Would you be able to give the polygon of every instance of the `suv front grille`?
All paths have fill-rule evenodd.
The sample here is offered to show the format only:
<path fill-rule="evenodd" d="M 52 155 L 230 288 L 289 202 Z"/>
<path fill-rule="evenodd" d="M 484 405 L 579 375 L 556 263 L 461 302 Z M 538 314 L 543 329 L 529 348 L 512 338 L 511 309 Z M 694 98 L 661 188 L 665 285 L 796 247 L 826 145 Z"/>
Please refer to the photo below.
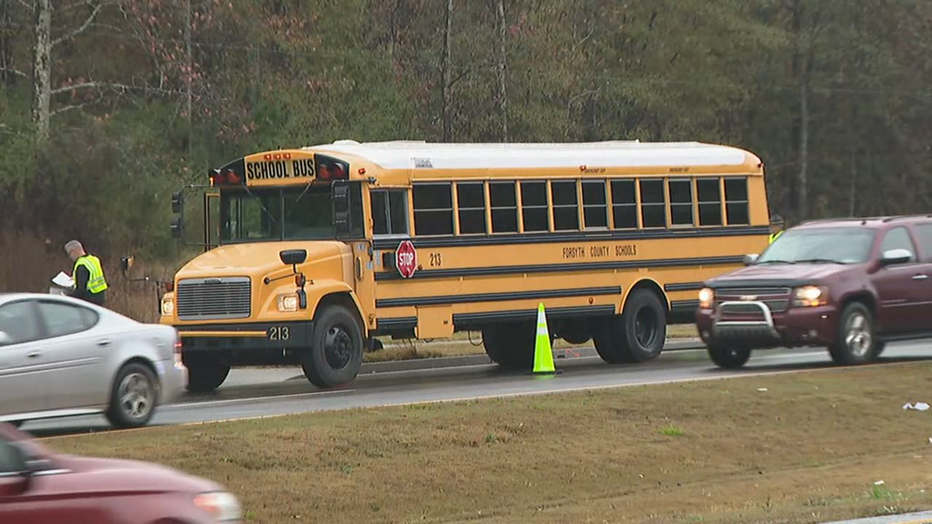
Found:
<path fill-rule="evenodd" d="M 221 278 L 187 279 L 179 281 L 177 290 L 176 303 L 179 320 L 206 320 L 244 318 L 249 318 L 251 311 L 251 280 L 247 277 L 225 277 Z"/>
<path fill-rule="evenodd" d="M 773 312 L 784 312 L 789 308 L 790 300 L 791 288 L 787 287 L 749 287 L 747 288 L 726 288 L 716 290 L 715 297 L 716 306 L 720 306 L 724 302 L 758 301 L 764 303 Z M 726 314 L 741 314 L 731 305 L 727 311 L 722 312 Z M 751 313 L 752 307 L 760 315 L 760 309 L 753 306 L 750 306 L 746 313 Z"/>

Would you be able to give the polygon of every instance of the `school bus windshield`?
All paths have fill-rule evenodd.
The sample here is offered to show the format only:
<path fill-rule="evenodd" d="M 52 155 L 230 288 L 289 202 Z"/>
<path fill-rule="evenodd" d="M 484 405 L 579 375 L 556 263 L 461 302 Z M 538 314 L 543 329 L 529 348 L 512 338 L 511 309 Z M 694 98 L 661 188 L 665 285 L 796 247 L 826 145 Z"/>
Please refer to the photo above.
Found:
<path fill-rule="evenodd" d="M 334 232 L 329 187 L 311 187 L 304 188 L 284 189 L 257 189 L 250 192 L 243 190 L 229 190 L 221 192 L 220 207 L 221 229 L 221 241 L 229 243 L 278 240 L 321 240 L 334 238 Z"/>

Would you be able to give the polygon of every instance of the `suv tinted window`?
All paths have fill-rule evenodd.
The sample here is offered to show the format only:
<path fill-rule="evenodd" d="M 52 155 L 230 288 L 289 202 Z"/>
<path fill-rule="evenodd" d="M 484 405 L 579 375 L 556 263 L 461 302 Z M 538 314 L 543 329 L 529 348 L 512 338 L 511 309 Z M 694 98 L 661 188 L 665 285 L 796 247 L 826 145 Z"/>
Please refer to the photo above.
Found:
<path fill-rule="evenodd" d="M 46 326 L 49 338 L 67 335 L 87 330 L 97 322 L 97 315 L 89 309 L 69 304 L 53 302 L 40 302 L 39 308 Z"/>
<path fill-rule="evenodd" d="M 908 251 L 912 254 L 910 262 L 916 262 L 916 253 L 914 245 L 905 227 L 898 227 L 887 232 L 882 243 L 880 253 L 881 255 L 889 250 L 898 249 L 903 249 Z"/>
<path fill-rule="evenodd" d="M 11 338 L 13 343 L 20 343 L 38 339 L 40 334 L 38 321 L 34 315 L 33 302 L 29 301 L 20 301 L 7 304 L 0 308 L 0 332 L 4 332 Z"/>

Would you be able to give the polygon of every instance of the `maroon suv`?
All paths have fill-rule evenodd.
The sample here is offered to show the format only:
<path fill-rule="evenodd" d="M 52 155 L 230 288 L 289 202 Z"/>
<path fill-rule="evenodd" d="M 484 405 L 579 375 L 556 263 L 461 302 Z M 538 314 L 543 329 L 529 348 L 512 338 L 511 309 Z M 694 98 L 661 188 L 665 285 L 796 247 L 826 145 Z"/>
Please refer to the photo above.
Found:
<path fill-rule="evenodd" d="M 700 306 L 696 314 L 697 327 L 713 361 L 720 367 L 737 368 L 746 364 L 752 349 L 774 347 L 827 346 L 835 363 L 847 365 L 869 362 L 882 352 L 885 342 L 932 336 L 932 220 L 931 216 L 831 220 L 808 222 L 786 231 L 761 256 L 748 255 L 746 267 L 707 281 L 700 293 Z"/>

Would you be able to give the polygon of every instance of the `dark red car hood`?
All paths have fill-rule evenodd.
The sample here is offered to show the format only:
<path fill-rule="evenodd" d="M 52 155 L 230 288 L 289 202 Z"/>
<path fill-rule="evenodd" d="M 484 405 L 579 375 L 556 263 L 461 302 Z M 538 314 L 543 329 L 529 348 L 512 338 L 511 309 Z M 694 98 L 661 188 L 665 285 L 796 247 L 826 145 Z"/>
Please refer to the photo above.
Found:
<path fill-rule="evenodd" d="M 796 263 L 798 264 L 764 264 L 748 266 L 714 278 L 707 281 L 706 285 L 712 288 L 749 285 L 781 285 L 794 286 L 810 284 L 818 284 L 852 270 L 855 265 L 829 264 Z"/>
<path fill-rule="evenodd" d="M 223 489 L 218 485 L 209 481 L 188 475 L 173 469 L 149 463 L 123 460 L 90 458 L 66 455 L 53 455 L 50 467 L 54 470 L 66 470 L 61 473 L 47 476 L 41 475 L 34 477 L 37 486 L 54 484 L 54 490 L 72 494 L 81 493 L 97 493 L 122 494 L 164 492 L 187 492 L 192 494 L 209 491 L 219 491 Z M 55 477 L 55 482 L 46 484 L 43 480 Z"/>

